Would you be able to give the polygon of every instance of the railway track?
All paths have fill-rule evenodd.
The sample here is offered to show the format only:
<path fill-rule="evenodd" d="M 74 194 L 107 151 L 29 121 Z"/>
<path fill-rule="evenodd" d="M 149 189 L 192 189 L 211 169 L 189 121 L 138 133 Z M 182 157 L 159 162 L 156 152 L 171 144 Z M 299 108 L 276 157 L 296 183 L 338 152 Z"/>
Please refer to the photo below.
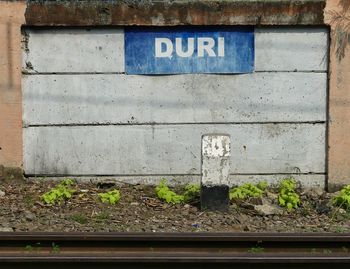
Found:
<path fill-rule="evenodd" d="M 94 268 L 186 268 L 247 268 L 251 269 L 260 268 L 296 268 L 328 268 L 333 265 L 338 269 L 350 268 L 350 234 L 273 234 L 241 233 L 237 234 L 219 233 L 193 233 L 189 234 L 146 233 L 0 233 L 0 269 L 13 268 L 46 268 L 83 268 L 87 269 Z"/>

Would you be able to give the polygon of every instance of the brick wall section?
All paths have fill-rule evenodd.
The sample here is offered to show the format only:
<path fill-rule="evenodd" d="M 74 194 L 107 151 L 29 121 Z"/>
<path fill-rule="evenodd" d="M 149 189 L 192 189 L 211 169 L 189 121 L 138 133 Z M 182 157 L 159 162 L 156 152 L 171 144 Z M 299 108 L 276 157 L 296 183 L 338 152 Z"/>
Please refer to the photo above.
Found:
<path fill-rule="evenodd" d="M 331 25 L 331 39 L 330 62 L 329 101 L 329 148 L 328 171 L 329 176 L 328 181 L 329 189 L 337 189 L 342 185 L 350 183 L 350 38 L 349 40 L 350 33 L 344 31 L 346 26 L 350 30 L 350 0 L 328 0 L 325 11 L 325 22 Z"/>
<path fill-rule="evenodd" d="M 0 90 L 0 164 L 9 167 L 22 167 L 22 146 L 22 105 L 21 82 L 21 26 L 24 22 L 25 2 L 19 1 L 0 1 Z"/>

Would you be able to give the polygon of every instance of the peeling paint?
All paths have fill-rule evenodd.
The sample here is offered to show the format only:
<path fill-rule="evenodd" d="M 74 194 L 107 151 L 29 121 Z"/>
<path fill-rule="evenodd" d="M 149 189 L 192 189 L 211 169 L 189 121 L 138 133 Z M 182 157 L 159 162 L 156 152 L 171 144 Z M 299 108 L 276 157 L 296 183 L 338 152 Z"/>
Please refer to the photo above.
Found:
<path fill-rule="evenodd" d="M 230 137 L 227 135 L 204 135 L 202 140 L 203 146 L 203 153 L 205 156 L 212 157 L 226 157 L 230 156 Z"/>
<path fill-rule="evenodd" d="M 207 186 L 211 186 L 228 185 L 228 181 L 230 170 L 230 136 L 228 135 L 211 134 L 207 135 L 202 135 L 202 177 L 201 184 Z"/>

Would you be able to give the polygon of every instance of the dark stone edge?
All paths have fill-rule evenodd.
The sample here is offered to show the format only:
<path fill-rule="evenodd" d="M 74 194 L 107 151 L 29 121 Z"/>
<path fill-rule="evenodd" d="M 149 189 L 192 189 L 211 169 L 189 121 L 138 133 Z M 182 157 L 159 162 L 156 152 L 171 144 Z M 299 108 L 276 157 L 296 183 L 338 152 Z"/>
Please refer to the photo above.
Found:
<path fill-rule="evenodd" d="M 258 0 L 250 1 L 246 0 L 226 1 L 202 1 L 180 2 L 165 0 L 163 2 L 127 0 L 119 0 L 100 1 L 96 0 L 62 1 L 55 0 L 53 1 L 27 1 L 27 6 L 25 14 L 26 25 L 31 26 L 129 26 L 133 25 L 142 26 L 164 26 L 187 25 L 324 25 L 324 11 L 326 0 Z"/>

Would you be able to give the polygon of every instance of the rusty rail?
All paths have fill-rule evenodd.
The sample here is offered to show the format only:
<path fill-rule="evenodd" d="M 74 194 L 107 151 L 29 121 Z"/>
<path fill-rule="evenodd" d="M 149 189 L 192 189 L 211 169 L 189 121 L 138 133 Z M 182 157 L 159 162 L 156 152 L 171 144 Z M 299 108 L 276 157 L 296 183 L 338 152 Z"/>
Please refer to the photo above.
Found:
<path fill-rule="evenodd" d="M 119 265 L 123 268 L 177 268 L 185 266 L 193 268 L 226 268 L 234 266 L 236 268 L 285 268 L 328 268 L 332 264 L 337 264 L 337 268 L 350 268 L 350 234 L 274 234 L 240 233 L 236 234 L 218 233 L 183 233 L 179 234 L 161 233 L 0 233 L 0 268 L 61 268 L 69 264 L 75 268 L 106 268 Z"/>

